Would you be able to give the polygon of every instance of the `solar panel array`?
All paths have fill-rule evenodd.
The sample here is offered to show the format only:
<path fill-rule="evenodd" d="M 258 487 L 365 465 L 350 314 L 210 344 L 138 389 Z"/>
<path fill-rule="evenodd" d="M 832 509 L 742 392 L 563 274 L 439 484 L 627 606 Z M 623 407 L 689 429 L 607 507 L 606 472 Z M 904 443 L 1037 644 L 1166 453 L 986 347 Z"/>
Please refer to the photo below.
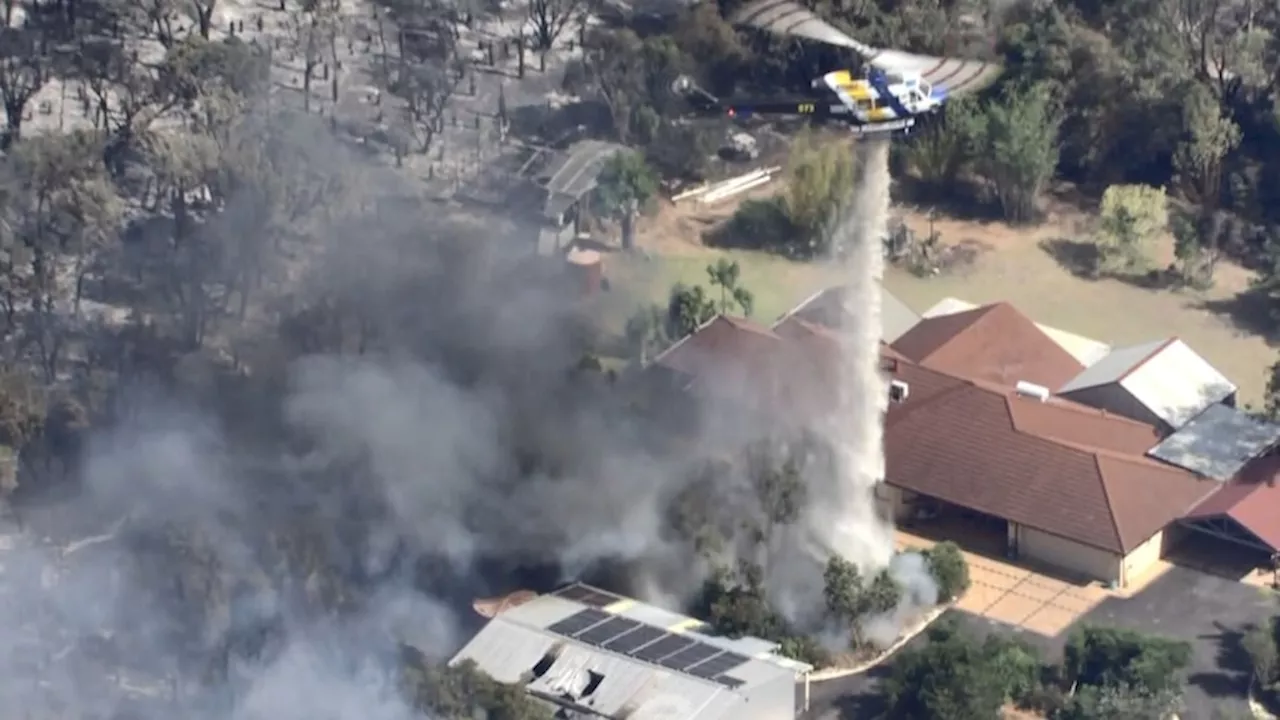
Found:
<path fill-rule="evenodd" d="M 732 689 L 741 686 L 743 681 L 724 675 L 750 660 L 746 656 L 711 645 L 686 635 L 668 632 L 654 626 L 589 607 L 548 627 L 551 632 L 589 645 L 625 655 L 638 660 L 719 683 Z"/>
<path fill-rule="evenodd" d="M 622 597 L 580 584 L 574 584 L 557 591 L 554 595 L 595 608 L 602 608 L 624 600 Z"/>

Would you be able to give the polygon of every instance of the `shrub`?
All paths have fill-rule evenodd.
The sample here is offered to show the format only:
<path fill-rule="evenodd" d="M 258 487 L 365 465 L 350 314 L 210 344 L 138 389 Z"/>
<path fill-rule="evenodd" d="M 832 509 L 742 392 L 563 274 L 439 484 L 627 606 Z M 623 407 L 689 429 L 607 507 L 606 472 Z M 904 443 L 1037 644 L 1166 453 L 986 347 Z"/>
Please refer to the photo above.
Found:
<path fill-rule="evenodd" d="M 787 255 L 796 254 L 802 234 L 792 223 L 786 211 L 784 199 L 778 196 L 762 200 L 749 199 L 744 201 L 729 221 L 707 237 L 708 244 L 721 247 L 766 250 Z"/>
<path fill-rule="evenodd" d="M 929 568 L 938 588 L 938 600 L 940 604 L 952 601 L 964 593 L 970 586 L 969 570 L 960 548 L 954 542 L 946 541 L 937 544 L 923 553 L 928 563 Z"/>

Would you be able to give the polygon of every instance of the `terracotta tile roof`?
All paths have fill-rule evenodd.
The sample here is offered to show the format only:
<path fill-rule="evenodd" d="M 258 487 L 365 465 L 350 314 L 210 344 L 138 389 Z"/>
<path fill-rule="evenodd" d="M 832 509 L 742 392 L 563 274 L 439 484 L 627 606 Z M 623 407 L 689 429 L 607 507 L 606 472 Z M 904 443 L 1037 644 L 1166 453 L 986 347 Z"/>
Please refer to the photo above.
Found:
<path fill-rule="evenodd" d="M 1275 551 L 1280 553 L 1280 456 L 1267 456 L 1254 461 L 1243 470 L 1237 478 L 1227 483 L 1184 516 L 1188 519 L 1204 519 L 1223 517 L 1231 519 Z"/>
<path fill-rule="evenodd" d="M 761 365 L 781 349 L 782 339 L 768 328 L 748 320 L 718 315 L 656 357 L 652 362 L 670 370 L 693 377 L 700 377 L 733 369 Z"/>
<path fill-rule="evenodd" d="M 1039 402 L 992 383 L 970 381 L 900 360 L 893 377 L 908 383 L 910 389 L 907 401 L 890 406 L 886 422 L 886 479 L 891 484 L 1119 554 L 1130 551 L 1213 491 L 1217 486 L 1183 470 L 1142 457 L 1144 432 L 1155 438 L 1154 427 L 1144 431 L 1138 423 L 1064 401 Z"/>
<path fill-rule="evenodd" d="M 895 341 L 893 347 L 908 358 L 927 367 L 968 378 L 1012 386 L 1021 380 L 1056 389 L 1079 374 L 1085 368 L 1080 362 L 1010 304 L 1001 302 L 962 312 L 925 318 Z"/>

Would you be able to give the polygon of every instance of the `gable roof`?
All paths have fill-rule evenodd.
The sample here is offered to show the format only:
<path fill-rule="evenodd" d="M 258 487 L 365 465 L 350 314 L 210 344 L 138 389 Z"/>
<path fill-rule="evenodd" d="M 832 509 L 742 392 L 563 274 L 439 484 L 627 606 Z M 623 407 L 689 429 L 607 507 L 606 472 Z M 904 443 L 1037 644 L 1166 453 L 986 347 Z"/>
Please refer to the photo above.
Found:
<path fill-rule="evenodd" d="M 1231 519 L 1275 552 L 1280 552 L 1280 456 L 1273 455 L 1259 459 L 1251 463 L 1241 472 L 1239 477 L 1225 484 L 1216 492 L 1186 514 L 1185 518 L 1191 520 L 1225 517 Z"/>
<path fill-rule="evenodd" d="M 892 343 L 895 349 L 910 359 L 927 367 L 963 377 L 1011 386 L 1022 380 L 1055 389 L 1085 369 L 1079 361 L 1050 338 L 1033 322 L 1008 303 L 1000 302 L 961 312 L 926 318 Z"/>
<path fill-rule="evenodd" d="M 840 328 L 849 316 L 863 311 L 849 305 L 847 298 L 849 291 L 848 286 L 836 286 L 821 290 L 803 301 L 779 320 L 785 320 L 789 317 L 798 317 L 809 322 L 830 328 Z M 880 302 L 881 339 L 886 342 L 893 342 L 920 321 L 920 316 L 894 295 L 879 284 Z"/>
<path fill-rule="evenodd" d="M 684 375 L 699 377 L 715 372 L 727 371 L 731 365 L 756 365 L 780 348 L 782 339 L 768 328 L 746 319 L 717 315 L 655 357 L 653 363 Z"/>
<path fill-rule="evenodd" d="M 1159 438 L 1156 428 L 1061 399 L 1040 402 L 994 384 L 964 379 L 899 360 L 892 376 L 909 384 L 907 401 L 889 406 L 885 432 L 887 483 L 996 516 L 1107 551 L 1126 554 L 1216 489 L 1217 483 L 1199 480 L 1193 473 L 1143 457 L 1142 452 Z"/>
<path fill-rule="evenodd" d="M 1090 338 L 1037 322 L 1035 326 L 1087 368 L 1111 351 L 1111 347 L 1106 344 Z M 923 312 L 923 317 L 929 318 L 957 313 L 975 309 L 978 305 L 949 296 Z"/>
<path fill-rule="evenodd" d="M 1089 388 L 1113 385 L 1121 387 L 1144 407 L 1172 428 L 1180 428 L 1208 407 L 1221 401 L 1236 391 L 1237 387 L 1208 362 L 1177 337 L 1116 349 L 1060 387 L 1058 394 L 1065 395 Z"/>

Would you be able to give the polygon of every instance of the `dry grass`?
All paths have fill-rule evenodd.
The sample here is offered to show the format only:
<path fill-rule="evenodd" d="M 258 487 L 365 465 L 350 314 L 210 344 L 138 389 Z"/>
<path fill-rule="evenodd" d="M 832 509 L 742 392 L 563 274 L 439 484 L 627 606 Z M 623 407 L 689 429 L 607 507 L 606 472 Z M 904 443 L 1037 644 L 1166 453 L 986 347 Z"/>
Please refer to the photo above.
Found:
<path fill-rule="evenodd" d="M 1071 273 L 1041 247 L 1041 242 L 1072 236 L 1079 222 L 1060 216 L 1050 223 L 1033 229 L 1012 229 L 1002 225 L 940 219 L 935 225 L 945 243 L 974 242 L 986 248 L 973 265 L 956 274 L 923 279 L 895 270 L 886 274 L 886 287 L 914 309 L 922 311 L 949 295 L 978 304 L 1006 299 L 1036 321 L 1112 344 L 1138 343 L 1176 334 L 1241 387 L 1241 401 L 1258 404 L 1264 392 L 1266 368 L 1276 360 L 1276 351 L 1264 337 L 1238 328 L 1230 318 L 1205 306 L 1230 303 L 1249 285 L 1250 273 L 1236 266 L 1224 264 L 1219 267 L 1214 288 L 1204 292 L 1148 289 L 1124 280 L 1087 280 Z M 927 219 L 910 215 L 905 219 L 913 226 L 927 225 Z M 1168 247 L 1159 249 L 1159 261 L 1164 262 L 1170 253 Z"/>
<path fill-rule="evenodd" d="M 1264 393 L 1266 368 L 1276 360 L 1276 351 L 1265 337 L 1238 326 L 1231 317 L 1210 307 L 1228 305 L 1249 285 L 1250 273 L 1234 265 L 1220 264 L 1214 288 L 1203 292 L 1152 289 L 1118 279 L 1090 280 L 1077 276 L 1043 249 L 1044 242 L 1081 237 L 1088 218 L 1063 202 L 1052 207 L 1047 223 L 1031 228 L 940 218 L 934 224 L 947 244 L 966 243 L 981 250 L 975 262 L 957 273 L 924 279 L 893 269 L 886 274 L 886 287 L 914 309 L 921 312 L 947 296 L 978 303 L 1007 300 L 1039 322 L 1112 344 L 1138 343 L 1172 335 L 1182 338 L 1241 387 L 1241 402 L 1258 404 Z M 705 266 L 722 255 L 740 262 L 744 286 L 756 294 L 756 318 L 768 323 L 817 290 L 842 280 L 839 270 L 823 264 L 793 262 L 762 252 L 714 250 L 701 245 L 701 234 L 729 217 L 744 197 L 764 197 L 778 191 L 776 182 L 735 199 L 706 208 L 694 204 L 664 205 L 639 227 L 638 244 L 652 255 L 650 259 L 614 257 L 609 271 L 614 282 L 630 291 L 624 294 L 627 314 L 643 302 L 664 302 L 671 285 L 676 282 L 707 284 Z M 904 220 L 923 234 L 930 222 L 921 214 L 905 212 Z M 1156 251 L 1156 263 L 1167 263 L 1172 252 L 1167 243 Z"/>

